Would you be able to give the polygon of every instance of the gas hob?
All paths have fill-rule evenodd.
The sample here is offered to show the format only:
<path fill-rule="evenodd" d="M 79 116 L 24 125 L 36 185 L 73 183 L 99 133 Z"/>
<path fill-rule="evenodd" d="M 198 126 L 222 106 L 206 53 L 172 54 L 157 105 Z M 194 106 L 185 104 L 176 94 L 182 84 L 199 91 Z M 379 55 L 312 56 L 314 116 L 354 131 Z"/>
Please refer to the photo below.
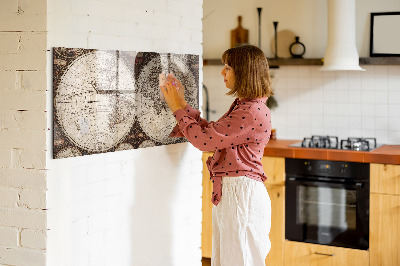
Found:
<path fill-rule="evenodd" d="M 338 136 L 326 136 L 313 135 L 313 136 L 304 138 L 303 141 L 293 144 L 288 146 L 295 147 L 310 148 L 333 149 L 343 150 L 366 151 L 370 151 L 377 148 L 377 147 L 382 146 L 377 144 L 376 138 L 352 137 L 345 139 L 341 139 L 340 142 Z"/>

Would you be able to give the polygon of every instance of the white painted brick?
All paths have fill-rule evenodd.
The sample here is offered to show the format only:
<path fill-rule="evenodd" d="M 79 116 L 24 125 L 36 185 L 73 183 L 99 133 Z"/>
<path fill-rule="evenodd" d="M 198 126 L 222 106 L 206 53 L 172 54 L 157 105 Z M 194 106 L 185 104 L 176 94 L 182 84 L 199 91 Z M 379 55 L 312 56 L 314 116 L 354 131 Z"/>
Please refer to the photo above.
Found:
<path fill-rule="evenodd" d="M 0 86 L 0 91 L 5 90 L 10 90 L 15 88 L 16 81 L 15 76 L 16 78 L 15 71 L 1 71 L 0 69 L 0 81 L 1 79 Z M 1 106 L 0 104 L 0 108 L 1 110 Z"/>
<path fill-rule="evenodd" d="M 75 239 L 78 239 L 88 234 L 88 218 L 85 217 L 85 218 L 77 220 L 72 222 L 71 226 L 71 230 L 73 234 Z"/>
<path fill-rule="evenodd" d="M 9 33 L 9 36 L 5 36 L 7 40 L 6 44 L 8 44 L 5 48 L 4 46 L 5 51 L 0 50 L 0 54 L 3 61 L 0 64 L 0 69 L 10 70 L 45 70 L 46 64 L 46 60 L 45 55 L 47 47 L 47 33 L 43 32 L 19 32 L 17 33 Z M 12 50 L 10 45 L 13 45 Z"/>
<path fill-rule="evenodd" d="M 20 45 L 20 49 L 21 53 L 26 54 L 26 55 L 32 53 L 41 52 L 45 52 L 47 48 L 47 33 L 45 32 L 23 32 L 22 34 L 21 32 Z"/>
<path fill-rule="evenodd" d="M 4 207 L 11 208 L 17 207 L 18 197 L 18 190 L 15 188 L 4 187 L 0 187 L 0 207 Z"/>
<path fill-rule="evenodd" d="M 21 153 L 21 167 L 28 169 L 45 169 L 46 167 L 46 151 L 44 150 L 40 151 L 36 150 L 31 150 L 24 149 Z"/>
<path fill-rule="evenodd" d="M 18 229 L 14 228 L 12 228 L 0 227 L 0 246 L 6 247 L 4 246 L 11 247 L 17 247 L 18 245 L 19 233 Z M 0 262 L 1 264 L 1 259 Z"/>
<path fill-rule="evenodd" d="M 0 169 L 11 168 L 11 153 L 9 149 L 0 149 Z"/>
<path fill-rule="evenodd" d="M 12 169 L 16 169 L 21 168 L 21 154 L 22 150 L 20 149 L 12 148 L 11 151 L 11 167 Z"/>
<path fill-rule="evenodd" d="M 0 54 L 0 71 L 9 70 L 36 70 L 45 71 L 46 67 L 46 51 L 39 52 L 30 53 L 12 54 Z"/>
<path fill-rule="evenodd" d="M 178 53 L 179 50 L 180 52 L 180 48 L 181 46 L 179 41 L 175 42 L 169 42 L 163 39 L 158 39 L 160 40 L 153 40 L 152 43 L 152 48 L 153 46 L 155 50 L 162 52 L 169 52 Z"/>
<path fill-rule="evenodd" d="M 191 37 L 192 30 L 191 30 L 187 28 L 177 27 L 173 27 L 168 30 L 168 36 L 167 34 L 168 40 L 167 44 L 174 43 L 178 43 L 181 48 L 183 46 L 182 43 L 186 42 L 185 44 L 186 45 L 188 45 L 187 41 L 190 41 Z M 183 53 L 179 50 L 174 53 Z"/>
<path fill-rule="evenodd" d="M 192 3 L 191 7 L 190 16 L 195 18 L 202 19 L 203 17 L 203 9 L 202 4 L 203 4 L 202 0 L 195 4 Z"/>
<path fill-rule="evenodd" d="M 44 190 L 40 190 L 22 189 L 20 193 L 20 198 L 19 205 L 22 206 L 27 207 L 30 209 L 45 209 L 46 207 L 46 191 Z"/>
<path fill-rule="evenodd" d="M 23 229 L 21 232 L 21 246 L 26 248 L 41 249 L 46 249 L 46 231 L 34 230 Z"/>
<path fill-rule="evenodd" d="M 202 22 L 199 18 L 188 16 L 182 16 L 180 23 L 180 26 L 186 28 L 190 29 L 197 30 L 202 28 Z"/>
<path fill-rule="evenodd" d="M 20 36 L 20 33 L 12 32 L 0 32 L 0 41 L 1 39 L 0 46 L 0 53 L 3 53 L 14 54 L 18 52 Z"/>
<path fill-rule="evenodd" d="M 13 129 L 6 130 L 0 130 L 0 139 L 4 140 L 3 148 L 8 149 L 6 148 L 13 149 L 11 148 L 20 149 L 45 150 L 46 148 L 45 131 L 21 131 Z"/>
<path fill-rule="evenodd" d="M 107 183 L 106 187 L 106 191 L 105 196 L 110 196 L 120 194 L 122 193 L 124 185 L 123 181 L 125 180 L 121 178 L 114 178 L 106 181 Z M 118 176 L 120 176 L 119 174 Z"/>
<path fill-rule="evenodd" d="M 194 32 L 191 34 L 191 38 L 190 40 L 194 43 L 199 44 L 197 43 L 202 43 L 202 39 L 203 37 L 201 32 Z"/>
<path fill-rule="evenodd" d="M 130 35 L 122 37 L 122 48 L 120 49 L 127 50 L 132 50 L 131 46 L 132 47 L 136 47 L 138 51 L 140 51 L 147 52 L 153 50 L 151 49 L 152 45 L 152 40 L 150 39 L 139 38 L 136 36 L 128 36 Z"/>
<path fill-rule="evenodd" d="M 46 265 L 46 257 L 44 252 L 42 251 L 31 250 L 16 248 L 17 249 L 11 248 L 6 248 L 0 247 L 0 254 L 1 262 L 2 264 L 6 264 L 7 266 L 12 265 L 22 265 L 37 266 L 41 266 Z"/>
<path fill-rule="evenodd" d="M 29 210 L 22 208 L 9 209 L 5 208 L 0 208 L 0 226 L 11 227 L 11 226 L 21 228 L 35 229 L 42 230 L 46 230 L 46 212 L 41 210 Z"/>
<path fill-rule="evenodd" d="M 28 169 L 11 169 L 1 170 L 0 168 L 0 186 L 6 186 L 18 188 L 46 189 L 46 170 Z"/>
<path fill-rule="evenodd" d="M 87 180 L 88 172 L 88 168 L 83 166 L 77 166 L 79 167 L 74 167 L 71 171 L 72 180 L 71 181 L 71 186 L 76 187 L 82 186 L 83 185 L 87 185 L 88 181 Z"/>
<path fill-rule="evenodd" d="M 165 26 L 155 25 L 139 24 L 136 29 L 136 33 L 138 37 L 143 38 L 150 38 L 153 40 L 163 39 L 164 40 L 168 38 L 169 36 L 174 37 L 174 39 L 178 41 L 181 37 L 182 36 L 171 36 L 169 27 Z"/>
<path fill-rule="evenodd" d="M 5 110 L 9 109 L 14 110 L 27 110 L 46 111 L 46 96 L 45 92 L 26 91 L 4 90 L 0 92 L 0 103 L 1 109 Z"/>
<path fill-rule="evenodd" d="M 126 21 L 135 24 L 131 26 L 136 26 L 140 24 L 151 24 L 154 18 L 154 13 L 152 12 L 146 11 L 145 9 L 141 8 L 134 9 L 130 8 L 127 8 L 122 11 L 122 16 L 125 20 Z M 136 28 L 132 28 L 133 31 Z M 126 33 L 129 34 L 129 32 Z"/>
<path fill-rule="evenodd" d="M 121 163 L 119 162 L 111 162 L 106 165 L 106 174 L 107 178 L 111 178 L 114 180 L 112 181 L 116 181 L 119 183 L 120 180 L 117 178 L 121 177 Z"/>
<path fill-rule="evenodd" d="M 202 161 L 198 160 L 196 160 L 191 162 L 191 173 L 201 173 L 203 169 L 203 166 Z"/>
<path fill-rule="evenodd" d="M 46 14 L 22 14 L 18 15 L 17 13 L 6 13 L 1 15 L 2 19 L 0 21 L 0 31 L 42 31 L 42 32 L 46 31 Z M 37 2 L 39 1 L 35 1 L 35 3 Z"/>
<path fill-rule="evenodd" d="M 40 130 L 46 130 L 47 126 L 46 119 L 47 114 L 43 111 L 33 111 L 29 110 L 25 111 L 9 110 L 0 110 L 0 128 L 7 129 L 17 129 Z"/>
<path fill-rule="evenodd" d="M 74 0 L 68 1 L 70 2 L 65 1 L 65 3 L 69 3 L 70 4 L 71 12 L 67 12 L 75 15 L 86 16 L 89 14 L 89 8 L 91 4 L 92 3 L 88 1 Z"/>
<path fill-rule="evenodd" d="M 155 16 L 156 16 L 158 20 L 163 21 L 162 25 L 169 27 L 177 27 L 181 25 L 180 23 L 182 20 L 182 14 L 180 15 L 172 15 L 169 13 L 165 12 L 165 10 L 158 10 L 155 12 Z"/>
<path fill-rule="evenodd" d="M 21 0 L 17 1 L 20 3 L 20 8 L 23 12 L 23 14 L 46 14 L 47 8 L 47 1 L 42 0 L 40 1 Z"/>
<path fill-rule="evenodd" d="M 18 1 L 10 0 L 2 0 L 0 3 L 0 14 L 2 15 L 8 13 L 12 13 L 17 12 L 18 8 Z"/>
<path fill-rule="evenodd" d="M 103 34 L 122 36 L 121 37 L 123 36 L 125 32 L 125 28 L 126 22 L 118 21 L 105 21 L 102 23 L 98 23 L 91 25 L 90 30 L 93 32 L 100 32 Z"/>
<path fill-rule="evenodd" d="M 167 3 L 167 12 L 170 13 L 180 15 L 184 14 L 185 15 L 190 14 L 190 13 L 193 3 L 192 1 L 180 1 L 168 0 Z"/>
<path fill-rule="evenodd" d="M 130 10 L 143 10 L 148 13 L 152 13 L 151 14 L 155 11 L 153 10 L 162 10 L 166 11 L 167 5 L 165 0 L 154 0 L 150 1 L 132 1 L 128 6 Z M 150 19 L 152 20 L 145 20 L 142 22 L 148 22 L 153 21 L 154 24 L 156 20 L 157 21 L 155 17 L 154 17 Z"/>
<path fill-rule="evenodd" d="M 180 45 L 180 49 L 181 53 L 194 54 L 201 54 L 202 52 L 202 45 L 198 43 L 190 42 L 181 42 Z"/>
<path fill-rule="evenodd" d="M 87 180 L 89 184 L 90 183 L 95 182 L 109 178 L 109 177 L 107 174 L 107 166 L 104 164 L 100 165 L 96 165 L 92 167 L 90 167 L 90 169 L 88 172 Z"/>
<path fill-rule="evenodd" d="M 88 234 L 92 234 L 96 232 L 103 231 L 107 230 L 107 229 L 110 225 L 108 222 L 108 216 L 111 215 L 107 212 L 102 212 L 104 213 L 100 213 L 92 215 L 88 218 Z"/>
<path fill-rule="evenodd" d="M 121 14 L 123 9 L 123 5 L 107 1 L 108 2 L 102 1 L 96 1 L 96 3 L 91 5 L 87 5 L 87 11 L 89 15 L 92 19 L 96 20 L 97 24 L 101 24 L 106 23 L 112 19 L 113 20 L 119 20 Z"/>
<path fill-rule="evenodd" d="M 119 36 L 108 34 L 90 33 L 88 37 L 87 38 L 88 48 L 103 49 L 114 49 L 117 44 L 122 42 L 122 36 Z M 109 41 L 112 40 L 114 41 Z"/>

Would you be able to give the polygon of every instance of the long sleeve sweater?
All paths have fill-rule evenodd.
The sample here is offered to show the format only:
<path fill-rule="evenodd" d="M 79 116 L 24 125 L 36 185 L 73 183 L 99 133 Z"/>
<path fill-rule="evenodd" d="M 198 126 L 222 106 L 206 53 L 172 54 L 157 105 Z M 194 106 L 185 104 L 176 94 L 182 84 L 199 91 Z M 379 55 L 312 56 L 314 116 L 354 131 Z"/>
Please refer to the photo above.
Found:
<path fill-rule="evenodd" d="M 263 98 L 235 100 L 228 111 L 217 122 L 209 122 L 200 117 L 200 112 L 188 105 L 183 109 L 179 109 L 173 113 L 178 123 L 178 124 L 173 130 L 169 137 L 186 137 L 191 144 L 202 151 L 214 151 L 214 155 L 207 160 L 207 166 L 210 173 L 210 178 L 213 183 L 212 203 L 217 206 L 220 201 L 222 195 L 221 181 L 224 176 L 245 176 L 263 182 L 265 181 L 267 177 L 264 172 L 261 160 L 263 156 L 264 149 L 269 141 L 271 128 L 271 120 L 270 111 L 266 105 L 267 97 Z"/>

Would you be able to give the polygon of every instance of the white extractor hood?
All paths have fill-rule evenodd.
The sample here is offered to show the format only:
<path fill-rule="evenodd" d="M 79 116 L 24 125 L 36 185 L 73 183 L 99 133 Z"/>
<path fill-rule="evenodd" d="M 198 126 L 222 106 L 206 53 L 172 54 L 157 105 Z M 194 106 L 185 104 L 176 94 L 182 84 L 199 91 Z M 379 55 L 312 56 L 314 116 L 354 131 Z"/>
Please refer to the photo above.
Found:
<path fill-rule="evenodd" d="M 328 0 L 328 41 L 323 64 L 320 70 L 327 71 L 353 70 L 364 71 L 366 70 L 359 66 L 359 57 L 356 46 L 356 21 L 355 17 L 356 13 L 356 8 L 355 0 Z"/>

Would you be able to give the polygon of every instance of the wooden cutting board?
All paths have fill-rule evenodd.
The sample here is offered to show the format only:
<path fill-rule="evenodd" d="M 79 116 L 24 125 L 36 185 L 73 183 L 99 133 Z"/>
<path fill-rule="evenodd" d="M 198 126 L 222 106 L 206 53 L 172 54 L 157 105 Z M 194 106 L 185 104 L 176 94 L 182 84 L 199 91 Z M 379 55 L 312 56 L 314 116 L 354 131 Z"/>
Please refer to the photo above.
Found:
<path fill-rule="evenodd" d="M 239 44 L 249 43 L 248 42 L 249 31 L 243 28 L 241 24 L 242 20 L 242 16 L 238 16 L 238 26 L 236 29 L 232 30 L 231 31 L 231 48 L 235 47 Z"/>

